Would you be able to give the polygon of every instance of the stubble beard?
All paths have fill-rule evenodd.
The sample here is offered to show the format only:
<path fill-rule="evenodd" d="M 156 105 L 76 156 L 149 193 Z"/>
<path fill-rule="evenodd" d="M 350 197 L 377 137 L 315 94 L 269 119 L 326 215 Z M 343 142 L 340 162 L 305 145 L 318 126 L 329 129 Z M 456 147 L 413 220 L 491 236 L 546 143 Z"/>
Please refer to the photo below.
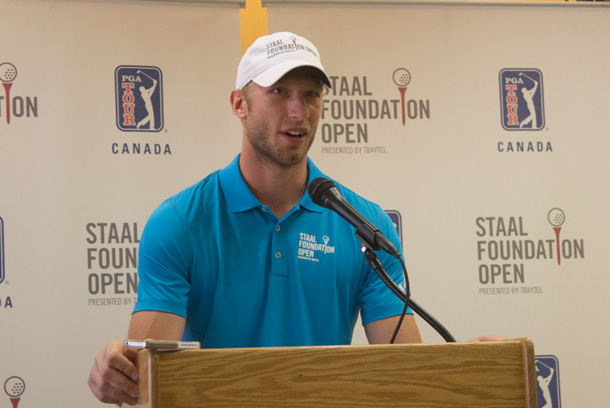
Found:
<path fill-rule="evenodd" d="M 278 167 L 286 169 L 301 163 L 306 159 L 308 152 L 315 138 L 315 128 L 309 136 L 310 138 L 306 145 L 302 145 L 295 149 L 288 150 L 282 149 L 277 145 L 273 145 L 270 128 L 264 124 L 255 124 L 247 126 L 246 131 L 247 138 L 253 150 L 256 154 L 256 158 L 260 162 L 274 165 Z"/>

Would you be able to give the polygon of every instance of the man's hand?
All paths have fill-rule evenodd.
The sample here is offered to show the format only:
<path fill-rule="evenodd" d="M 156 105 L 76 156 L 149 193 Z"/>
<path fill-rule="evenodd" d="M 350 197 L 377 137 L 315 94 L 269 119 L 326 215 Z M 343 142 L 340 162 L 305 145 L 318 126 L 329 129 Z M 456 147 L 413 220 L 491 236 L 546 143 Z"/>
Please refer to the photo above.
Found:
<path fill-rule="evenodd" d="M 486 342 L 499 341 L 503 341 L 507 340 L 505 337 L 489 335 L 485 335 L 468 341 L 471 342 Z"/>
<path fill-rule="evenodd" d="M 123 340 L 112 340 L 106 345 L 105 349 L 96 356 L 95 363 L 90 372 L 88 383 L 93 393 L 101 402 L 108 403 L 126 403 L 130 405 L 137 405 L 139 389 L 138 382 L 138 371 L 135 365 L 138 350 L 127 348 L 123 346 Z"/>

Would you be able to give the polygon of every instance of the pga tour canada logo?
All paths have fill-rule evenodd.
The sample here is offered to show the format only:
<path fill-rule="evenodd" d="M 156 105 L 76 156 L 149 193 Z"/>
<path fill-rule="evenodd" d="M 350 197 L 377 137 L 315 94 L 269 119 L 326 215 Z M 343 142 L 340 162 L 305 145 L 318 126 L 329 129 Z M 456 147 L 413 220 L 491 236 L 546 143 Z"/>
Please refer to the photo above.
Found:
<path fill-rule="evenodd" d="M 501 102 L 502 127 L 506 130 L 513 131 L 542 130 L 545 125 L 544 108 L 543 85 L 542 74 L 540 70 L 536 69 L 502 69 L 499 75 Z"/>
<path fill-rule="evenodd" d="M 116 115 L 117 127 L 123 131 L 152 132 L 159 132 L 163 127 L 163 88 L 162 73 L 159 68 L 146 66 L 118 66 L 115 71 Z"/>

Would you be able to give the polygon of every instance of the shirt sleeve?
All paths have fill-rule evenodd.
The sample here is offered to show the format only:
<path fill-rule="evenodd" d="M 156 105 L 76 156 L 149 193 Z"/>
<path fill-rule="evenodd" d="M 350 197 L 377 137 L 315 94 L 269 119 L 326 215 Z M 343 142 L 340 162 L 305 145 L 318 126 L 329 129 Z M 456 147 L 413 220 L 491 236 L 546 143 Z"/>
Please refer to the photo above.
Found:
<path fill-rule="evenodd" d="M 186 227 L 171 201 L 168 200 L 161 204 L 152 214 L 147 222 L 140 241 L 138 265 L 138 298 L 133 312 L 148 310 L 165 312 L 179 315 L 186 318 L 187 305 L 190 286 L 189 248 L 187 244 Z"/>

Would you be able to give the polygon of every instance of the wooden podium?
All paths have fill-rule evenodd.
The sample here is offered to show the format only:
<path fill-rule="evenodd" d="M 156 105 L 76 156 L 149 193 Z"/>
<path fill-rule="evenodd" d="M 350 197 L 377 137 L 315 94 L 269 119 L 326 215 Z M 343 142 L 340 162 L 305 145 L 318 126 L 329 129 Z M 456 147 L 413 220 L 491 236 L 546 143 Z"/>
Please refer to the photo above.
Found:
<path fill-rule="evenodd" d="M 140 375 L 140 408 L 259 407 L 449 407 L 487 408 L 537 407 L 534 348 L 532 340 L 524 338 L 497 342 L 400 345 L 384 345 L 188 350 L 171 352 L 142 350 L 137 357 Z"/>

